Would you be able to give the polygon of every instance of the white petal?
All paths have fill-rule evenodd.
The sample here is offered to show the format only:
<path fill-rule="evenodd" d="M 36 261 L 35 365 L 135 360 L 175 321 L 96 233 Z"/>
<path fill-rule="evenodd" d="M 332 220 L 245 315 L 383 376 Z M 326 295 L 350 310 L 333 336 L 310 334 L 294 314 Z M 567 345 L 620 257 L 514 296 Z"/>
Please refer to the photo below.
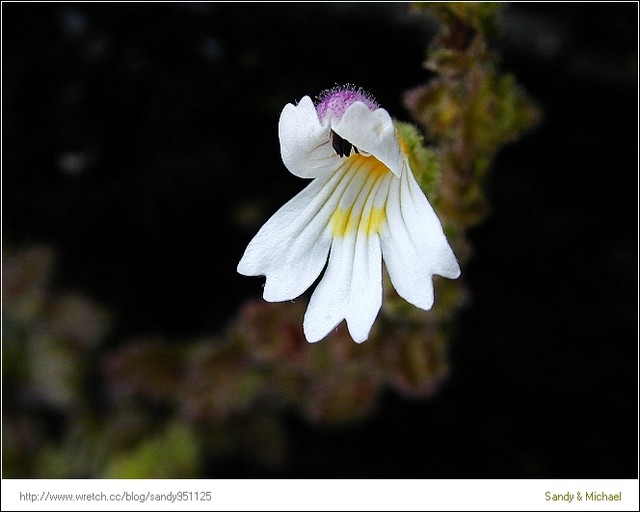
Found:
<path fill-rule="evenodd" d="M 459 277 L 460 269 L 444 235 L 440 221 L 416 181 L 411 170 L 406 166 L 401 178 L 392 180 L 386 207 L 387 222 L 380 235 L 383 256 L 392 284 L 400 296 L 417 307 L 427 310 L 434 304 L 432 275 L 437 274 L 452 278 Z"/>
<path fill-rule="evenodd" d="M 331 176 L 314 180 L 307 187 L 278 210 L 262 227 L 249 244 L 237 268 L 239 274 L 255 276 L 263 275 L 267 277 L 263 294 L 264 299 L 271 302 L 290 300 L 299 296 L 315 281 L 325 265 L 331 244 L 331 218 L 345 189 L 351 181 L 357 169 L 345 162 L 344 166 Z"/>
<path fill-rule="evenodd" d="M 401 196 L 402 213 L 409 230 L 414 233 L 414 239 L 416 243 L 427 255 L 433 273 L 453 280 L 460 276 L 460 268 L 456 258 L 444 234 L 440 220 L 417 182 L 407 163 L 403 177 L 403 185 Z"/>
<path fill-rule="evenodd" d="M 303 327 L 306 339 L 311 343 L 319 341 L 329 334 L 344 318 L 344 310 L 349 302 L 349 281 L 352 269 L 353 248 L 345 244 L 345 238 L 335 238 L 332 246 L 328 266 L 322 279 L 313 293 L 304 316 Z"/>
<path fill-rule="evenodd" d="M 311 298 L 305 314 L 303 326 L 306 339 L 312 343 L 319 341 L 325 337 L 345 318 L 351 336 L 357 343 L 361 343 L 367 339 L 373 324 L 382 304 L 382 280 L 380 244 L 377 236 L 361 237 L 351 236 L 334 238 L 327 269 Z"/>
<path fill-rule="evenodd" d="M 367 236 L 362 235 L 357 237 L 353 258 L 353 265 L 350 292 L 350 301 L 345 313 L 348 329 L 354 341 L 361 343 L 367 339 L 382 304 L 382 258 L 379 235 Z"/>
<path fill-rule="evenodd" d="M 340 120 L 331 122 L 333 130 L 360 150 L 370 153 L 383 163 L 397 176 L 401 175 L 404 158 L 402 154 L 395 134 L 395 130 L 392 119 L 386 110 L 381 108 L 371 111 L 363 102 L 355 102 L 346 110 Z"/>
<path fill-rule="evenodd" d="M 337 169 L 341 164 L 340 158 L 333 149 L 330 138 L 330 126 L 321 124 L 312 100 L 306 95 L 297 105 L 287 104 L 282 111 L 279 122 L 279 135 L 281 155 L 284 163 L 288 170 L 295 175 L 304 178 L 313 178 L 327 175 Z"/>
<path fill-rule="evenodd" d="M 294 299 L 304 292 L 319 275 L 326 262 L 331 242 L 330 232 L 318 214 L 322 203 L 319 194 L 326 183 L 316 180 L 309 185 L 274 214 L 260 230 L 249 244 L 237 268 L 239 273 L 245 275 L 263 275 L 267 276 L 263 296 L 266 301 L 282 301 Z"/>
<path fill-rule="evenodd" d="M 345 318 L 352 338 L 359 343 L 366 341 L 382 303 L 382 257 L 376 221 L 372 221 L 376 216 L 371 209 L 377 206 L 382 207 L 391 176 L 388 172 L 383 175 L 373 172 L 367 173 L 360 167 L 340 200 L 341 206 L 350 206 L 349 217 L 346 221 L 344 233 L 336 232 L 332 246 L 327 269 L 311 298 L 304 319 L 304 331 L 308 342 L 317 342 L 332 331 Z"/>

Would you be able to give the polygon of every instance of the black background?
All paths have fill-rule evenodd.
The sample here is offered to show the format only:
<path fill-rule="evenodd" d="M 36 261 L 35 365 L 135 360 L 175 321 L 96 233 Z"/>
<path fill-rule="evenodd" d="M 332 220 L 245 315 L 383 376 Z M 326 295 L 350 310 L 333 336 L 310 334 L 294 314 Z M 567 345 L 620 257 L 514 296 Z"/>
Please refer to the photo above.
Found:
<path fill-rule="evenodd" d="M 181 339 L 222 330 L 243 300 L 261 294 L 257 281 L 239 276 L 234 268 L 256 227 L 238 226 L 236 213 L 248 204 L 258 205 L 261 222 L 304 185 L 287 173 L 279 158 L 276 123 L 283 105 L 346 81 L 368 89 L 393 116 L 409 121 L 401 93 L 429 79 L 421 65 L 435 25 L 409 13 L 407 4 L 3 4 L 3 242 L 5 249 L 44 241 L 59 251 L 55 287 L 80 290 L 109 307 L 117 319 L 108 342 L 114 348 L 127 336 L 155 334 Z M 451 350 L 452 377 L 439 394 L 428 401 L 409 401 L 387 392 L 376 415 L 364 424 L 335 430 L 312 427 L 293 415 L 289 420 L 291 462 L 277 477 L 637 478 L 638 337 L 637 266 L 637 4 L 631 3 L 510 4 L 505 10 L 496 47 L 502 54 L 502 68 L 512 73 L 543 109 L 543 123 L 499 154 L 487 184 L 492 210 L 485 222 L 470 232 L 475 254 L 464 272 L 473 300 L 460 315 Z M 244 461 L 231 461 L 223 477 L 269 476 Z M 77 174 L 64 158 L 79 152 L 86 159 Z"/>

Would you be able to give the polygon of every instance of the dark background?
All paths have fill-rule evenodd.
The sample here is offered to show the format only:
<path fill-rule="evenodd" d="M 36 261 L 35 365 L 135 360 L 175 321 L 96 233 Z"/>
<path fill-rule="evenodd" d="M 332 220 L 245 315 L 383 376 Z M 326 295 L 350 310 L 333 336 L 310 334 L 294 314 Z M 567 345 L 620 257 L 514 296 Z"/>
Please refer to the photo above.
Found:
<path fill-rule="evenodd" d="M 411 120 L 402 105 L 402 92 L 429 79 L 421 64 L 434 31 L 434 23 L 409 13 L 407 4 L 3 4 L 3 246 L 7 248 L 47 242 L 58 252 L 55 287 L 82 291 L 108 307 L 117 317 L 108 342 L 114 348 L 124 337 L 158 334 L 179 339 L 220 331 L 245 299 L 261 294 L 258 283 L 235 273 L 236 263 L 259 224 L 304 185 L 286 171 L 279 158 L 276 121 L 283 106 L 338 83 L 353 83 L 367 89 L 398 119 Z M 279 477 L 636 478 L 638 457 L 637 144 L 637 3 L 510 4 L 505 10 L 495 48 L 502 53 L 502 69 L 513 73 L 543 111 L 543 123 L 499 154 L 486 187 L 493 211 L 482 225 L 469 232 L 475 255 L 463 273 L 473 299 L 460 315 L 451 348 L 451 379 L 431 400 L 411 401 L 386 393 L 377 414 L 364 424 L 338 429 L 319 429 L 294 416 L 288 419 L 292 460 Z M 239 460 L 221 477 L 269 476 Z M 246 224 L 247 210 L 258 220 Z"/>

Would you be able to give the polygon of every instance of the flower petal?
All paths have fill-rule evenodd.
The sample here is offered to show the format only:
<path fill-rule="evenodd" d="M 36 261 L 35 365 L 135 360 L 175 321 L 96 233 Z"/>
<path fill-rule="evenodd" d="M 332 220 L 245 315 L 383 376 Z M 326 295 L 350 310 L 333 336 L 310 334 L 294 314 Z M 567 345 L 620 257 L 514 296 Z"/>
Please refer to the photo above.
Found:
<path fill-rule="evenodd" d="M 386 110 L 381 108 L 371 111 L 363 102 L 354 102 L 345 112 L 340 120 L 332 123 L 332 129 L 341 137 L 347 140 L 360 150 L 370 153 L 388 167 L 398 178 L 402 171 L 404 158 L 401 152 L 395 133 L 395 129 L 392 119 Z"/>
<path fill-rule="evenodd" d="M 287 104 L 282 111 L 279 122 L 279 135 L 281 154 L 284 164 L 291 173 L 302 178 L 312 178 L 324 176 L 334 171 L 341 165 L 340 158 L 332 147 L 330 137 L 330 127 L 321 123 L 318 117 L 315 106 L 309 96 L 304 96 L 297 105 Z"/>
<path fill-rule="evenodd" d="M 331 242 L 331 236 L 326 222 L 318 214 L 323 204 L 322 189 L 331 180 L 314 181 L 276 212 L 262 227 L 249 244 L 237 268 L 240 274 L 251 276 L 266 275 L 266 281 L 263 294 L 265 300 L 272 302 L 290 300 L 299 296 L 311 285 L 321 272 L 326 262 Z"/>
<path fill-rule="evenodd" d="M 434 298 L 433 291 L 432 275 L 437 274 L 454 279 L 460 275 L 459 266 L 445 237 L 439 220 L 407 165 L 400 179 L 394 179 L 391 184 L 386 209 L 387 221 L 380 234 L 383 257 L 392 283 L 399 295 L 412 304 L 422 309 L 428 310 L 432 307 Z"/>
<path fill-rule="evenodd" d="M 303 324 L 305 336 L 309 342 L 313 343 L 325 338 L 345 317 L 351 337 L 359 344 L 366 340 L 382 304 L 382 280 L 380 244 L 378 236 L 358 237 L 351 235 L 347 237 L 334 238 L 327 268 L 323 277 L 313 293 L 306 311 Z"/>
<path fill-rule="evenodd" d="M 263 294 L 264 299 L 271 302 L 290 300 L 299 296 L 316 280 L 325 265 L 331 244 L 332 230 L 332 217 L 345 190 L 351 183 L 359 168 L 345 161 L 340 169 L 330 176 L 316 179 L 275 213 L 262 227 L 249 244 L 237 268 L 240 274 L 254 276 L 263 275 L 267 277 Z"/>
<path fill-rule="evenodd" d="M 442 225 L 437 215 L 416 180 L 408 164 L 403 179 L 401 196 L 402 212 L 408 227 L 413 232 L 416 243 L 421 250 L 428 252 L 432 273 L 454 280 L 460 276 L 460 267 L 443 231 Z"/>
<path fill-rule="evenodd" d="M 360 157 L 356 173 L 341 198 L 339 208 L 350 205 L 347 215 L 340 214 L 339 228 L 333 227 L 334 237 L 327 269 L 310 300 L 304 320 L 304 331 L 308 342 L 316 342 L 322 339 L 345 318 L 353 341 L 360 343 L 366 340 L 382 304 L 382 255 L 378 231 L 383 222 L 380 215 L 392 176 L 388 171 L 380 174 L 374 161 Z M 364 165 L 370 169 L 368 173 L 363 170 Z"/>
<path fill-rule="evenodd" d="M 358 343 L 364 342 L 368 337 L 382 304 L 382 256 L 379 235 L 370 236 L 358 235 L 353 256 L 353 265 L 350 292 L 350 302 L 345 312 L 345 317 L 352 339 Z"/>
<path fill-rule="evenodd" d="M 303 327 L 305 336 L 308 342 L 313 343 L 320 341 L 344 319 L 344 310 L 347 306 L 349 301 L 348 290 L 349 280 L 352 269 L 352 248 L 346 246 L 344 238 L 336 238 L 333 242 L 329 258 L 329 262 L 325 274 L 313 293 L 304 316 Z"/>

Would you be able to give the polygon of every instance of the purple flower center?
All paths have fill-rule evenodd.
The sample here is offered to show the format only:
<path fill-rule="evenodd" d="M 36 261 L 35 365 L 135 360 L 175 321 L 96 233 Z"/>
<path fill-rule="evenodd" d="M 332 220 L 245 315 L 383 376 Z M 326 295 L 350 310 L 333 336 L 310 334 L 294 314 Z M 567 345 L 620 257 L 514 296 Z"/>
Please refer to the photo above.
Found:
<path fill-rule="evenodd" d="M 356 88 L 350 84 L 345 86 L 339 86 L 323 91 L 318 97 L 318 102 L 316 106 L 316 110 L 320 119 L 324 120 L 329 117 L 341 118 L 349 106 L 358 101 L 363 102 L 372 112 L 380 107 L 379 106 L 372 95 L 361 88 Z"/>

